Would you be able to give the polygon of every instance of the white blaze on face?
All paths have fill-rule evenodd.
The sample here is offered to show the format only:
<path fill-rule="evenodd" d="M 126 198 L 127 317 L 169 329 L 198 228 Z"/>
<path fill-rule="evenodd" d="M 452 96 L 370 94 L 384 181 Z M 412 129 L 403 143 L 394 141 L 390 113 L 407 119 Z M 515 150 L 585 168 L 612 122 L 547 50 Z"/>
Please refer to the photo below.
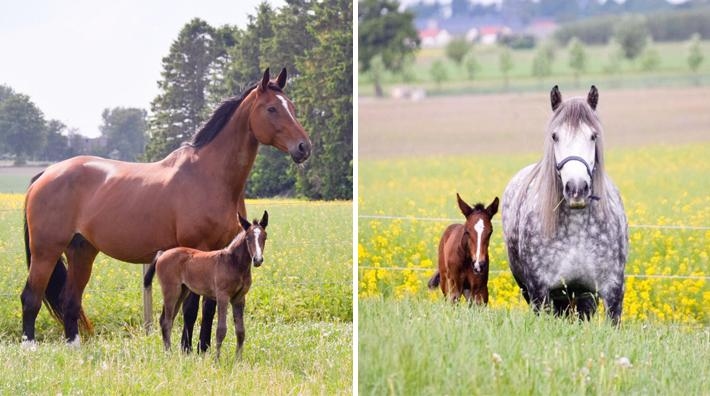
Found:
<path fill-rule="evenodd" d="M 477 238 L 476 259 L 474 265 L 475 271 L 480 271 L 480 256 L 482 239 L 482 235 L 485 227 L 484 224 L 483 219 L 479 219 L 477 223 L 473 226 L 477 234 Z"/>
<path fill-rule="evenodd" d="M 554 147 L 555 159 L 557 163 L 570 156 L 577 156 L 583 158 L 593 170 L 594 166 L 596 142 L 592 140 L 593 130 L 588 125 L 581 123 L 578 130 L 569 129 L 569 125 L 565 125 L 557 131 L 558 141 Z M 560 175 L 563 187 L 569 180 L 578 179 L 584 180 L 591 184 L 590 178 L 587 172 L 585 165 L 578 161 L 569 161 L 564 165 L 560 171 Z"/>
<path fill-rule="evenodd" d="M 289 109 L 287 100 L 281 95 L 276 95 L 276 96 L 280 101 L 282 105 L 288 114 L 294 122 L 296 121 L 295 117 L 292 114 Z"/>
<path fill-rule="evenodd" d="M 261 230 L 257 228 L 254 231 L 255 247 L 256 251 L 255 251 L 253 259 L 259 259 L 262 257 L 262 253 L 259 241 Z"/>

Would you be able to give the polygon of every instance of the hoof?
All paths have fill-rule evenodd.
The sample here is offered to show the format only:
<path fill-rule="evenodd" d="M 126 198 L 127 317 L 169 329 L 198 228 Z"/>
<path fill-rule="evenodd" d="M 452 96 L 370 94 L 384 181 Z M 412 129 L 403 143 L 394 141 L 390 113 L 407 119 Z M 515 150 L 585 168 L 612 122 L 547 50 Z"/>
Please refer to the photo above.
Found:
<path fill-rule="evenodd" d="M 81 344 L 80 337 L 78 334 L 74 337 L 74 339 L 70 341 L 67 341 L 67 346 L 74 349 L 79 348 Z"/>
<path fill-rule="evenodd" d="M 33 352 L 37 350 L 37 342 L 34 340 L 28 340 L 26 336 L 24 335 L 23 334 L 21 344 L 21 348 L 24 350 L 28 350 Z"/>

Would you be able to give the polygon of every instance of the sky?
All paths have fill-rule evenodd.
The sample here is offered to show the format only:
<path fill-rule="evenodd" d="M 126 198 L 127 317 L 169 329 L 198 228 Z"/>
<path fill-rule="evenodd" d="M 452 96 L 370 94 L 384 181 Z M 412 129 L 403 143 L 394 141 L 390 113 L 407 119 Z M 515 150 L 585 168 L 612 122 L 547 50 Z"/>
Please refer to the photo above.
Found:
<path fill-rule="evenodd" d="M 101 115 L 103 109 L 117 107 L 137 107 L 149 110 L 150 102 L 159 93 L 157 85 L 162 68 L 161 59 L 168 54 L 171 43 L 176 39 L 181 28 L 194 17 L 200 17 L 214 27 L 229 24 L 245 28 L 249 16 L 263 0 L 129 0 L 125 1 L 55 0 L 0 0 L 0 84 L 8 85 L 16 92 L 26 94 L 43 112 L 47 120 L 58 119 L 70 127 L 78 128 L 80 133 L 94 137 L 100 135 Z M 269 0 L 276 9 L 284 4 L 283 0 Z"/>

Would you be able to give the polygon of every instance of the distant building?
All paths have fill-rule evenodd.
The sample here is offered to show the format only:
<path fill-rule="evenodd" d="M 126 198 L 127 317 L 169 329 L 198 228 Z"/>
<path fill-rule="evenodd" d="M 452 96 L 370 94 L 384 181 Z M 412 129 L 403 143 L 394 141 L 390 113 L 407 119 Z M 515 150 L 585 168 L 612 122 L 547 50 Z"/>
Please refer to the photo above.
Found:
<path fill-rule="evenodd" d="M 479 33 L 479 43 L 486 45 L 490 45 L 495 44 L 504 36 L 512 34 L 512 29 L 506 26 L 500 25 L 494 25 L 492 26 L 484 26 L 480 28 Z"/>
<path fill-rule="evenodd" d="M 421 30 L 418 33 L 422 47 L 425 48 L 440 47 L 444 46 L 450 42 L 452 38 L 448 31 L 434 27 Z"/>

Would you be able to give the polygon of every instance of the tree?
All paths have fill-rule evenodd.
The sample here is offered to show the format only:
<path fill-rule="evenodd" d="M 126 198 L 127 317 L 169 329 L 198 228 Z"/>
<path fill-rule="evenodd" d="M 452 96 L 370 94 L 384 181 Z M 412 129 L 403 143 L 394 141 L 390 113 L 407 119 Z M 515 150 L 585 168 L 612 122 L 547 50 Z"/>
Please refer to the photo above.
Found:
<path fill-rule="evenodd" d="M 504 78 L 504 89 L 507 90 L 509 85 L 509 73 L 513 66 L 512 56 L 510 51 L 508 47 L 502 47 L 499 56 L 499 68 Z"/>
<path fill-rule="evenodd" d="M 333 0 L 329 2 L 316 2 L 313 7 L 315 15 L 313 23 L 309 28 L 315 39 L 315 46 L 297 58 L 296 66 L 303 72 L 294 84 L 293 94 L 297 99 L 299 107 L 305 116 L 303 126 L 310 132 L 313 145 L 312 156 L 299 171 L 296 185 L 298 193 L 312 199 L 352 199 L 353 169 L 353 91 L 352 0 Z"/>
<path fill-rule="evenodd" d="M 568 47 L 569 55 L 569 67 L 573 70 L 575 83 L 576 86 L 579 86 L 579 78 L 581 74 L 586 70 L 586 51 L 583 43 L 575 37 L 570 40 Z"/>
<path fill-rule="evenodd" d="M 21 94 L 15 94 L 4 99 L 0 104 L 0 146 L 15 155 L 15 164 L 19 165 L 25 163 L 27 157 L 39 152 L 43 146 L 45 141 L 45 122 L 43 114 L 30 99 L 27 95 Z"/>
<path fill-rule="evenodd" d="M 149 122 L 150 128 L 150 135 L 145 154 L 145 159 L 154 160 L 162 158 L 175 149 L 195 132 L 206 117 L 206 97 L 210 74 L 210 65 L 220 53 L 215 29 L 202 20 L 195 18 L 183 27 L 178 36 L 177 40 L 172 43 L 169 54 L 162 61 L 163 67 L 162 80 L 157 83 L 161 92 L 151 103 L 152 117 Z"/>
<path fill-rule="evenodd" d="M 467 78 L 472 81 L 480 70 L 480 66 L 472 49 L 472 50 L 467 53 L 463 60 L 463 64 L 466 71 Z"/>
<path fill-rule="evenodd" d="M 464 38 L 455 38 L 448 43 L 445 48 L 446 56 L 457 64 L 461 65 L 466 54 L 471 50 L 471 46 L 469 42 Z"/>
<path fill-rule="evenodd" d="M 234 47 L 230 49 L 230 55 L 233 60 L 229 67 L 228 80 L 231 92 L 236 95 L 241 93 L 249 86 L 258 81 L 261 77 L 264 69 L 263 65 L 267 62 L 264 54 L 265 42 L 271 39 L 274 35 L 274 30 L 273 25 L 275 17 L 275 11 L 268 3 L 262 2 L 257 8 L 255 16 L 250 15 L 247 27 L 241 34 Z M 278 66 L 273 67 L 266 65 L 277 71 Z"/>
<path fill-rule="evenodd" d="M 101 135 L 106 138 L 106 151 L 104 154 L 113 158 L 128 161 L 134 161 L 142 155 L 144 150 L 147 126 L 146 123 L 147 111 L 137 108 L 127 108 L 117 107 L 112 109 L 105 109 L 102 114 L 103 123 L 100 127 Z"/>
<path fill-rule="evenodd" d="M 372 59 L 377 55 L 381 56 L 385 68 L 393 72 L 398 72 L 402 70 L 408 58 L 412 57 L 419 46 L 419 38 L 413 23 L 415 15 L 408 11 L 400 12 L 398 0 L 363 0 L 359 2 L 358 17 L 358 57 L 361 73 L 370 71 Z M 382 89 L 375 80 L 375 91 L 381 93 Z"/>
<path fill-rule="evenodd" d="M 647 41 L 649 34 L 644 16 L 628 16 L 621 19 L 617 24 L 614 30 L 614 38 L 622 47 L 624 56 L 630 60 L 634 60 L 642 53 Z"/>
<path fill-rule="evenodd" d="M 532 72 L 533 76 L 538 77 L 541 83 L 544 78 L 550 76 L 552 71 L 551 62 L 550 58 L 543 47 L 540 45 L 535 53 L 533 60 L 532 67 Z"/>
<path fill-rule="evenodd" d="M 446 68 L 442 60 L 437 59 L 437 60 L 433 62 L 430 68 L 430 74 L 432 78 L 436 84 L 438 89 L 442 89 L 441 88 L 442 83 L 448 79 L 448 74 Z"/>
<path fill-rule="evenodd" d="M 71 153 L 69 149 L 68 137 L 64 133 L 68 131 L 66 125 L 60 121 L 56 120 L 50 120 L 46 126 L 46 141 L 39 156 L 39 160 L 56 162 L 70 157 Z"/>
<path fill-rule="evenodd" d="M 653 40 L 649 36 L 648 43 L 645 48 L 640 57 L 640 62 L 641 70 L 646 71 L 653 71 L 657 69 L 659 65 L 661 60 L 658 51 L 653 44 Z"/>
<path fill-rule="evenodd" d="M 694 73 L 696 73 L 699 67 L 703 63 L 704 57 L 700 44 L 700 37 L 696 32 L 691 38 L 690 42 L 689 42 L 687 62 L 691 71 Z"/>

